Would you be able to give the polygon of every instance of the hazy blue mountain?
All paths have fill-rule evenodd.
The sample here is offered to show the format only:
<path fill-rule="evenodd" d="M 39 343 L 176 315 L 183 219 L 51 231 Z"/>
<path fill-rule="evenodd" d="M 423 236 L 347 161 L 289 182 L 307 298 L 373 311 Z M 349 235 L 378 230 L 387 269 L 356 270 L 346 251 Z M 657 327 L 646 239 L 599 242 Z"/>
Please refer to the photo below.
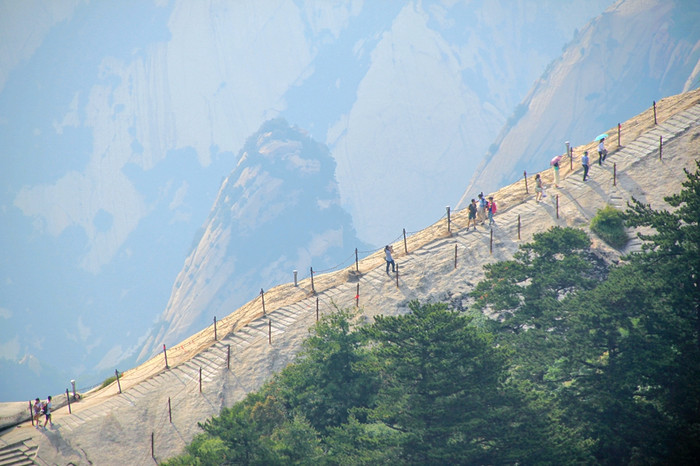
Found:
<path fill-rule="evenodd" d="M 197 244 L 188 257 L 174 284 L 168 305 L 144 346 L 139 358 L 148 357 L 164 343 L 169 346 L 211 324 L 214 316 L 224 317 L 257 295 L 250 290 L 256 291 L 293 280 L 293 271 L 297 269 L 299 280 L 308 277 L 312 266 L 318 271 L 342 268 L 352 264 L 355 247 L 362 251 L 368 247 L 356 238 L 350 215 L 340 205 L 340 198 L 335 175 L 336 164 L 326 146 L 315 141 L 298 128 L 291 128 L 284 119 L 276 119 L 264 123 L 260 129 L 248 139 L 240 155 L 238 165 L 224 181 Z M 340 257 L 347 260 L 343 263 L 337 262 Z"/>
<path fill-rule="evenodd" d="M 552 63 L 532 88 L 492 146 L 484 161 L 475 172 L 459 203 L 463 208 L 478 191 L 492 190 L 521 178 L 525 169 L 530 173 L 547 169 L 552 158 L 565 152 L 565 140 L 575 146 L 590 142 L 598 135 L 650 107 L 661 98 L 697 88 L 700 84 L 700 2 L 692 0 L 620 0 L 578 32 L 561 57 Z M 617 135 L 613 134 L 608 146 L 617 145 Z M 624 127 L 621 141 L 624 145 Z"/>
<path fill-rule="evenodd" d="M 582 27 L 610 4 L 609 0 L 342 1 L 242 0 L 88 2 L 80 0 L 0 0 L 0 370 L 0 400 L 21 399 L 63 390 L 74 377 L 79 387 L 94 384 L 135 358 L 148 338 L 158 338 L 162 312 L 174 310 L 173 287 L 187 257 L 196 248 L 223 179 L 238 166 L 240 149 L 265 121 L 281 117 L 329 148 L 335 163 L 341 207 L 350 214 L 359 239 L 376 246 L 433 222 L 459 197 L 474 168 L 534 81 Z M 287 260 L 267 259 L 245 272 L 253 289 L 229 291 L 237 296 L 252 296 L 271 279 L 290 280 L 290 269 L 275 279 L 267 272 L 271 260 L 292 266 L 291 251 L 308 247 L 308 237 L 288 245 Z M 338 263 L 349 253 L 338 246 L 313 262 Z M 209 320 L 219 308 L 200 309 L 190 320 L 195 327 Z"/>

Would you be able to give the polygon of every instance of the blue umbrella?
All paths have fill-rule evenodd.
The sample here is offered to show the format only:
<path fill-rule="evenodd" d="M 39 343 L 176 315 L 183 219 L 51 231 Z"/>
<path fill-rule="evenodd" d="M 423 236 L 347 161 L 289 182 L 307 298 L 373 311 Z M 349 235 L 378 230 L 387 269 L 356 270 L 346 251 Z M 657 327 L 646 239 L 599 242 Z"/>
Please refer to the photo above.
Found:
<path fill-rule="evenodd" d="M 605 133 L 598 135 L 595 139 L 595 141 L 598 141 L 602 139 L 608 138 L 608 134 L 606 133 Z"/>

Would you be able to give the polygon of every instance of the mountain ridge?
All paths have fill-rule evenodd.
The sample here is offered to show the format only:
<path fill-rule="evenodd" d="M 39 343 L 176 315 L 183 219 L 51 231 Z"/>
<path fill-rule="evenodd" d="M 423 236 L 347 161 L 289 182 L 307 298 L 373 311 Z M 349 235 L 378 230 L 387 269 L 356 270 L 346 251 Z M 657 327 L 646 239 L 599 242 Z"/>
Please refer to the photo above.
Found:
<path fill-rule="evenodd" d="M 0 380 L 0 400 L 19 397 L 38 386 L 60 388 L 71 378 L 88 387 L 105 378 L 113 365 L 129 365 L 150 334 L 135 331 L 155 322 L 167 307 L 179 271 L 215 200 L 222 176 L 236 167 L 238 151 L 263 122 L 281 116 L 329 147 L 336 164 L 342 207 L 359 214 L 352 222 L 359 238 L 375 246 L 385 243 L 397 222 L 413 231 L 441 215 L 446 201 L 461 195 L 466 179 L 511 110 L 573 32 L 610 4 L 610 0 L 547 0 L 452 2 L 425 0 L 370 2 L 300 2 L 293 0 L 188 1 L 56 2 L 2 2 L 0 20 L 0 133 L 4 188 L 0 193 L 0 238 L 4 239 L 0 264 L 0 365 L 14 375 L 14 381 Z M 27 320 L 56 329 L 37 338 Z M 267 285 L 263 277 L 243 294 L 247 298 Z M 20 362 L 34 358 L 40 365 L 30 367 Z"/>
<path fill-rule="evenodd" d="M 625 199 L 632 195 L 656 208 L 664 205 L 662 197 L 680 187 L 682 169 L 693 165 L 700 143 L 700 90 L 658 101 L 658 125 L 654 124 L 650 109 L 622 125 L 624 145 L 610 148 L 610 157 L 603 167 L 592 167 L 592 181 L 584 183 L 580 180 L 579 159 L 573 171 L 562 165 L 563 187 L 558 191 L 549 188 L 549 202 L 536 205 L 521 181 L 495 192 L 500 207 L 491 239 L 486 228 L 466 232 L 465 211 L 454 212 L 450 225 L 443 219 L 407 239 L 407 255 L 402 240 L 395 244 L 401 278 L 388 277 L 383 273 L 381 251 L 360 262 L 359 282 L 352 267 L 317 278 L 314 291 L 308 279 L 299 283 L 280 285 L 267 293 L 267 314 L 260 299 L 253 300 L 223 320 L 220 329 L 237 329 L 214 342 L 212 327 L 208 328 L 182 342 L 169 354 L 170 370 L 165 370 L 162 354 L 123 374 L 120 397 L 115 383 L 105 389 L 94 391 L 73 407 L 74 415 L 68 414 L 66 408 L 57 409 L 54 419 L 60 426 L 57 432 L 42 433 L 22 426 L 3 435 L 2 440 L 9 443 L 25 436 L 39 445 L 38 454 L 43 461 L 90 461 L 107 462 L 113 457 L 129 458 L 134 462 L 145 462 L 151 457 L 147 436 L 150 429 L 157 429 L 155 454 L 159 460 L 174 455 L 197 430 L 192 419 L 201 419 L 236 401 L 290 361 L 306 335 L 306 328 L 314 322 L 314 299 L 321 299 L 322 312 L 330 310 L 333 305 L 348 306 L 359 304 L 367 319 L 378 312 L 403 313 L 412 298 L 450 301 L 456 307 L 468 305 L 467 293 L 480 277 L 480 265 L 507 258 L 535 233 L 554 225 L 565 225 L 584 228 L 597 209 L 607 204 L 623 207 Z M 620 256 L 593 236 L 594 248 L 612 260 Z M 204 373 L 204 392 L 198 393 L 197 370 L 200 374 Z M 523 240 L 516 240 L 516 220 L 519 229 L 522 214 Z M 173 424 L 169 423 L 167 410 L 173 396 Z M 659 136 L 664 140 L 663 158 L 657 154 Z M 576 148 L 578 152 L 596 146 L 591 142 Z M 60 451 L 51 446 L 55 441 L 62 446 Z M 617 184 L 611 163 L 617 167 Z M 551 180 L 551 173 L 544 173 L 545 181 Z M 630 247 L 640 247 L 637 240 Z"/>
<path fill-rule="evenodd" d="M 140 349 L 137 362 L 153 355 L 163 344 L 170 345 L 212 321 L 212 317 L 224 315 L 245 303 L 251 289 L 265 289 L 288 280 L 294 270 L 308 270 L 313 264 L 318 269 L 325 269 L 332 265 L 328 258 L 341 256 L 341 251 L 349 244 L 364 248 L 364 244 L 357 239 L 350 215 L 341 207 L 337 183 L 335 179 L 335 162 L 326 146 L 281 118 L 266 121 L 247 141 L 240 153 L 237 166 L 224 180 L 203 229 L 200 239 L 188 256 L 174 283 L 170 299 L 155 328 Z M 288 225 L 281 238 L 277 225 Z"/>
<path fill-rule="evenodd" d="M 681 1 L 666 2 L 662 0 L 643 2 L 632 0 L 620 0 L 583 27 L 565 48 L 562 56 L 553 61 L 518 106 L 473 174 L 457 206 L 465 207 L 469 192 L 478 189 L 487 191 L 519 178 L 524 168 L 536 166 L 546 167 L 551 158 L 564 153 L 567 139 L 575 147 L 579 141 L 593 138 L 628 115 L 639 113 L 653 102 L 655 96 L 669 94 L 670 88 L 685 92 L 696 86 L 700 70 L 700 31 L 688 27 L 687 18 L 700 18 L 700 4 Z M 629 53 L 632 49 L 643 51 L 641 59 Z"/>

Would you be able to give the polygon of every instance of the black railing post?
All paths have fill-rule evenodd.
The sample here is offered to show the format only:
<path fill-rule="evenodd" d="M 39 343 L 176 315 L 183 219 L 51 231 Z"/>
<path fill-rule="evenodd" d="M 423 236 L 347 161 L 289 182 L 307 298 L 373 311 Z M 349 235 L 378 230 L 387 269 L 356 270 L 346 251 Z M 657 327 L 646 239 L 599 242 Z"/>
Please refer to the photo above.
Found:
<path fill-rule="evenodd" d="M 526 194 L 529 194 L 527 178 L 527 173 L 525 170 L 523 176 L 524 176 L 525 186 Z"/>
<path fill-rule="evenodd" d="M 165 368 L 168 369 L 169 369 L 166 346 L 167 345 L 163 344 L 163 349 L 165 364 Z"/>
<path fill-rule="evenodd" d="M 66 393 L 67 401 L 68 406 L 69 414 L 72 414 L 70 399 L 69 391 L 70 390 L 66 389 Z"/>

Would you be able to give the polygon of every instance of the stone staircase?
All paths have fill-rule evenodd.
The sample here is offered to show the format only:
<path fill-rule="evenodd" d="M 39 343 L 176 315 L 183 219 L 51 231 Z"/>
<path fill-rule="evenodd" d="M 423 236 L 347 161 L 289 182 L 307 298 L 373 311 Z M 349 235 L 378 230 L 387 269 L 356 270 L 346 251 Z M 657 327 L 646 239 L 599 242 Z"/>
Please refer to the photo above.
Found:
<path fill-rule="evenodd" d="M 467 268 L 510 258 L 520 244 L 532 240 L 525 235 L 518 239 L 518 218 L 536 220 L 538 230 L 543 231 L 551 226 L 583 226 L 595 213 L 593 208 L 583 208 L 584 197 L 595 196 L 619 209 L 624 209 L 628 200 L 637 193 L 622 188 L 626 181 L 618 178 L 617 186 L 613 185 L 613 162 L 619 175 L 631 172 L 635 165 L 658 155 L 660 135 L 667 144 L 692 127 L 700 125 L 700 104 L 670 118 L 610 155 L 602 167 L 592 166 L 592 181 L 582 182 L 579 169 L 564 179 L 560 190 L 550 189 L 548 198 L 538 205 L 532 197 L 497 214 L 495 227 L 480 226 L 476 229 L 466 230 L 466 211 L 455 212 L 452 233 L 436 237 L 423 247 L 404 254 L 402 246 L 396 249 L 399 268 L 399 284 L 393 274 L 387 276 L 383 265 L 362 272 L 357 280 L 346 280 L 331 288 L 314 294 L 309 291 L 304 299 L 274 310 L 244 327 L 223 337 L 188 361 L 160 372 L 97 405 L 53 415 L 63 438 L 80 437 L 90 425 L 100 426 L 110 415 L 118 420 L 125 411 L 142 411 L 143 425 L 129 427 L 149 434 L 152 443 L 170 444 L 163 457 L 173 454 L 189 441 L 195 429 L 185 430 L 185 421 L 190 425 L 204 420 L 261 385 L 267 374 L 278 371 L 293 360 L 309 327 L 316 321 L 317 313 L 329 312 L 335 306 L 343 308 L 360 306 L 370 310 L 374 307 L 392 308 L 400 312 L 407 309 L 407 302 L 416 297 L 429 295 L 437 276 L 452 279 L 450 293 L 466 293 L 476 284 L 462 278 Z M 12 464 L 34 464 L 38 448 L 25 440 L 0 448 L 0 466 Z M 208 407 L 197 415 L 184 408 L 203 396 Z M 664 169 L 678 178 L 677 166 L 658 169 L 663 176 Z M 255 361 L 254 368 L 241 368 L 241 361 Z M 559 218 L 554 205 L 555 194 L 560 195 Z M 145 457 L 134 461 L 141 463 L 152 458 L 145 446 Z M 640 248 L 639 241 L 633 240 L 627 251 Z M 153 407 L 154 399 L 159 403 L 156 411 Z M 116 439 L 112 455 L 119 445 Z"/>
<path fill-rule="evenodd" d="M 0 466 L 18 466 L 42 464 L 45 463 L 37 463 L 35 460 L 37 454 L 38 446 L 32 443 L 30 439 L 26 439 L 24 440 L 5 445 L 0 441 Z"/>

